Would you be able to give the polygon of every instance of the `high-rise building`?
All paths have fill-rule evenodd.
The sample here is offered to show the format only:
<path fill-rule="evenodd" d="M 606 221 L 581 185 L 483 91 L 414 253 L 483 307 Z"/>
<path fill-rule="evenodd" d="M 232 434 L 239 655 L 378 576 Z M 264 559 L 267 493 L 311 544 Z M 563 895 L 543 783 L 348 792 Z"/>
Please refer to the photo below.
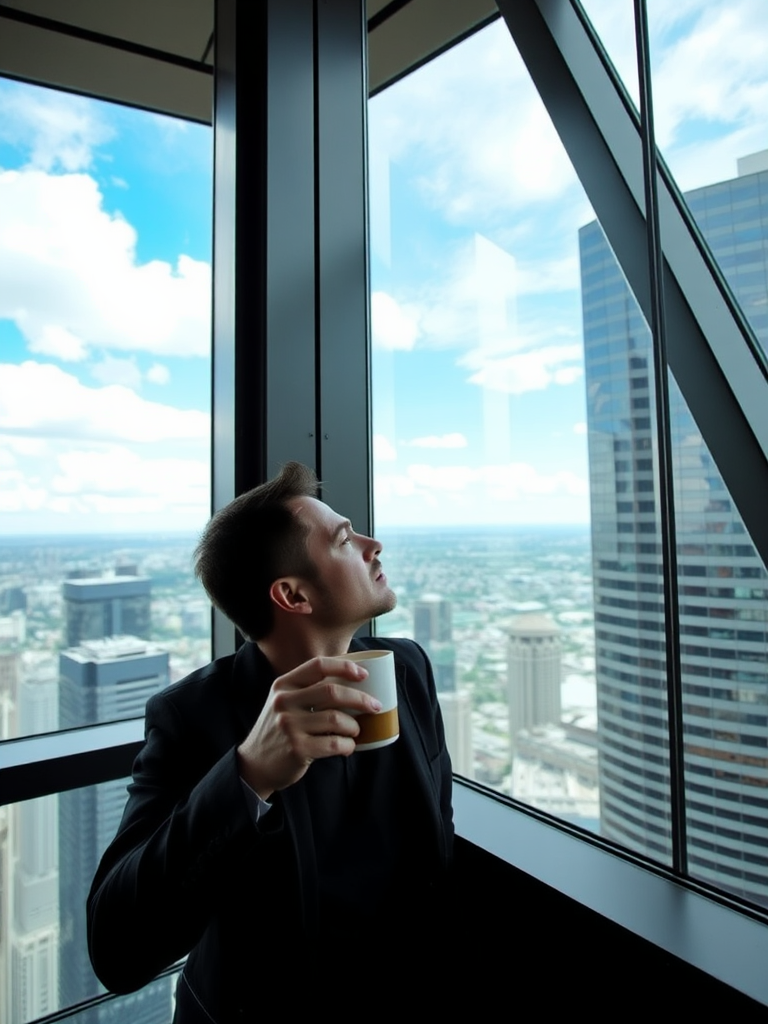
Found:
<path fill-rule="evenodd" d="M 414 605 L 414 640 L 424 646 L 434 641 L 447 642 L 452 641 L 452 604 L 450 600 L 444 598 L 437 594 L 426 594 L 416 601 Z"/>
<path fill-rule="evenodd" d="M 58 856 L 58 796 L 54 795 L 24 802 L 13 808 L 14 850 L 12 909 L 10 916 L 10 949 L 11 1001 L 7 1009 L 11 1021 L 31 1021 L 58 1009 L 59 897 Z M 57 728 L 58 684 L 55 660 L 27 665 L 18 687 L 18 727 L 21 735 L 31 735 L 53 730 Z"/>
<path fill-rule="evenodd" d="M 465 689 L 457 688 L 456 671 L 456 655 L 452 629 L 452 602 L 436 594 L 425 594 L 414 603 L 414 639 L 426 650 L 431 662 L 446 735 L 446 742 L 452 761 L 454 771 L 468 778 L 474 778 L 471 706 L 471 696 Z"/>
<path fill-rule="evenodd" d="M 515 618 L 509 630 L 507 669 L 509 704 L 509 731 L 511 750 L 514 757 L 518 732 L 546 724 L 558 725 L 561 715 L 561 641 L 559 628 L 548 614 L 530 613 Z"/>
<path fill-rule="evenodd" d="M 436 594 L 426 594 L 414 603 L 414 638 L 427 652 L 431 661 L 438 693 L 450 693 L 456 691 L 456 659 L 452 628 L 452 602 Z"/>
<path fill-rule="evenodd" d="M 667 863 L 671 859 L 663 587 L 658 506 L 653 367 L 649 331 L 597 222 L 580 230 L 580 246 L 591 483 L 602 834 Z M 674 457 L 689 868 L 693 875 L 768 905 L 768 759 L 765 754 L 768 719 L 768 577 L 721 477 L 674 381 L 670 379 L 671 423 Z M 739 177 L 689 192 L 687 202 L 761 344 L 768 350 L 768 154 L 767 150 L 739 162 Z"/>
<path fill-rule="evenodd" d="M 102 990 L 91 969 L 85 939 L 85 917 L 84 894 L 88 892 L 102 853 L 114 836 L 122 816 L 126 798 L 125 781 L 118 780 L 61 794 L 59 798 L 60 890 L 61 951 L 60 960 L 60 988 L 62 1005 L 68 1005 L 95 995 Z M 87 642 L 60 654 L 60 727 L 67 728 L 87 722 L 103 722 L 142 716 L 148 698 L 168 684 L 168 653 L 160 647 L 134 637 L 120 636 Z M 166 1024 L 170 1016 L 170 982 L 162 978 L 133 997 L 130 1008 L 123 1003 L 121 1012 L 135 1024 Z M 87 1024 L 105 1024 L 117 1010 L 112 1003 L 88 1011 Z"/>
<path fill-rule="evenodd" d="M 83 642 L 112 636 L 127 635 L 148 639 L 151 625 L 151 581 L 149 577 L 133 575 L 120 574 L 114 577 L 69 578 L 63 584 L 66 624 L 66 645 L 74 648 Z"/>

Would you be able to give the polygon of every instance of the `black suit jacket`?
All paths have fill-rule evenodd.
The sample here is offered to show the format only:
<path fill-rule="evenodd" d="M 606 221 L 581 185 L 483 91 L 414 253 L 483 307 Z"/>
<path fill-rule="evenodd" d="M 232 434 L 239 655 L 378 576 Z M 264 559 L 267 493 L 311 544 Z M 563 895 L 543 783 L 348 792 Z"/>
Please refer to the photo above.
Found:
<path fill-rule="evenodd" d="M 177 995 L 177 1020 L 220 1022 L 254 1019 L 257 994 L 286 969 L 287 952 L 317 940 L 317 870 L 306 791 L 300 782 L 275 795 L 273 808 L 255 826 L 248 810 L 237 768 L 236 748 L 258 717 L 275 674 L 257 646 L 248 643 L 234 655 L 215 662 L 150 699 L 146 715 L 146 743 L 135 762 L 128 802 L 116 837 L 103 856 L 88 899 L 88 940 L 93 967 L 105 986 L 118 993 L 142 987 L 160 970 L 189 954 Z M 430 883 L 439 887 L 452 855 L 451 771 L 430 665 L 420 646 L 405 640 L 368 639 L 352 643 L 351 649 L 390 649 L 395 653 L 401 743 L 409 780 L 426 816 L 432 848 L 427 860 L 433 867 Z M 311 961 L 306 957 L 302 978 L 311 977 Z"/>

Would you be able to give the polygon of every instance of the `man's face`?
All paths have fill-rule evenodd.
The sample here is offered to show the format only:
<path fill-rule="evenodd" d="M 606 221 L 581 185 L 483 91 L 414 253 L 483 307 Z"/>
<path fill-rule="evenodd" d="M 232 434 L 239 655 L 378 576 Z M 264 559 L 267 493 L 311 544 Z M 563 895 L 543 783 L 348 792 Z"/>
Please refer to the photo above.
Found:
<path fill-rule="evenodd" d="M 290 500 L 289 506 L 307 528 L 307 553 L 316 570 L 316 577 L 308 583 L 315 621 L 333 627 L 357 627 L 372 618 L 391 610 L 396 605 L 396 596 L 389 587 L 378 558 L 383 546 L 375 539 L 356 533 L 349 521 L 315 498 L 303 497 Z"/>

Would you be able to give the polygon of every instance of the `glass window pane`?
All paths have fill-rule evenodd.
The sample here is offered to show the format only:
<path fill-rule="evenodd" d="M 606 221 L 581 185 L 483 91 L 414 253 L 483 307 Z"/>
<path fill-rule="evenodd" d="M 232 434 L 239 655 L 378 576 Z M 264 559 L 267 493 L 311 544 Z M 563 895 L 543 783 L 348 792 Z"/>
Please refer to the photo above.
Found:
<path fill-rule="evenodd" d="M 682 4 L 670 4 L 660 0 L 648 0 L 656 136 L 658 146 L 688 202 L 689 208 L 744 313 L 764 347 L 768 342 L 768 307 L 766 303 L 768 255 L 768 110 L 765 99 L 768 94 L 768 7 L 752 0 L 735 0 L 727 5 L 704 0 L 690 0 Z"/>
<path fill-rule="evenodd" d="M 380 632 L 415 637 L 431 654 L 455 770 L 663 862 L 670 860 L 663 594 L 661 588 L 652 366 L 647 328 L 504 25 L 496 23 L 375 98 L 370 104 L 375 512 L 389 577 L 398 589 L 399 607 L 379 623 Z"/>
<path fill-rule="evenodd" d="M 768 574 L 676 384 L 672 380 L 671 392 L 678 547 L 686 793 L 689 869 L 692 876 L 713 884 L 768 907 L 768 756 Z"/>
<path fill-rule="evenodd" d="M 125 804 L 127 781 L 123 779 L 0 808 L 0 884 L 4 893 L 2 947 L 9 983 L 0 987 L 0 1018 L 10 1024 L 24 1024 L 45 1015 L 105 992 L 91 970 L 86 941 L 85 901 L 101 854 L 114 836 Z M 176 977 L 158 979 L 142 990 L 84 1011 L 76 1019 L 86 1024 L 129 1021 L 133 1024 L 169 1024 Z"/>
<path fill-rule="evenodd" d="M 210 659 L 209 607 L 191 572 L 191 550 L 209 511 L 211 178 L 211 128 L 21 83 L 0 79 L 0 559 L 0 736 L 7 737 L 141 714 L 148 694 Z"/>
<path fill-rule="evenodd" d="M 638 72 L 635 37 L 634 6 L 631 0 L 578 0 L 588 17 L 637 110 L 639 110 L 639 95 Z"/>

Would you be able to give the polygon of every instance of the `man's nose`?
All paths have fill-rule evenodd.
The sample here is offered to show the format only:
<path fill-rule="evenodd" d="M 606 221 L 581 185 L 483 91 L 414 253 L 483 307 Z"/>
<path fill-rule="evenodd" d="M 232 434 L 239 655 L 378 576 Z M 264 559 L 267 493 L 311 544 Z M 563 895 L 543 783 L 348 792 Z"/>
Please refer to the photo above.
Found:
<path fill-rule="evenodd" d="M 382 552 L 382 544 L 374 538 L 368 538 L 366 542 L 365 554 L 366 560 L 371 561 L 377 557 Z"/>

